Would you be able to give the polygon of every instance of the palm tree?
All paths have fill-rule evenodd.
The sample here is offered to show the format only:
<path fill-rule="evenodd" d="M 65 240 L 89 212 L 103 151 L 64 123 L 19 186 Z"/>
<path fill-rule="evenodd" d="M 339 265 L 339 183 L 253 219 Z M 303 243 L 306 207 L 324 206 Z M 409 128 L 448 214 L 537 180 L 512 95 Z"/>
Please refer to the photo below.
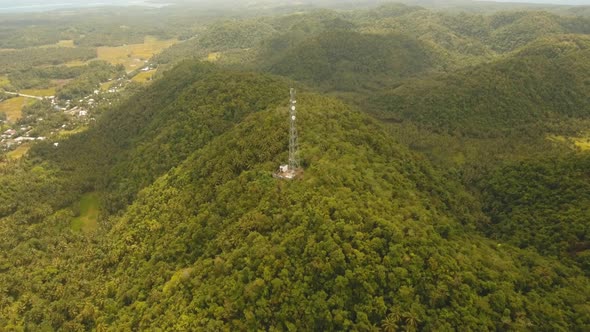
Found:
<path fill-rule="evenodd" d="M 412 332 L 417 331 L 417 327 L 419 320 L 416 314 L 410 312 L 403 315 L 405 316 L 406 330 L 408 332 Z"/>
<path fill-rule="evenodd" d="M 398 316 L 392 313 L 387 316 L 386 317 L 383 321 L 382 324 L 382 328 L 384 332 L 394 332 L 396 331 L 398 327 L 397 322 L 399 321 L 399 317 L 395 317 Z"/>
<path fill-rule="evenodd" d="M 397 331 L 398 327 L 398 323 L 401 319 L 400 309 L 399 306 L 395 306 L 395 307 L 389 309 L 390 312 L 383 321 L 382 323 L 382 327 L 383 331 L 388 332 L 390 332 Z"/>

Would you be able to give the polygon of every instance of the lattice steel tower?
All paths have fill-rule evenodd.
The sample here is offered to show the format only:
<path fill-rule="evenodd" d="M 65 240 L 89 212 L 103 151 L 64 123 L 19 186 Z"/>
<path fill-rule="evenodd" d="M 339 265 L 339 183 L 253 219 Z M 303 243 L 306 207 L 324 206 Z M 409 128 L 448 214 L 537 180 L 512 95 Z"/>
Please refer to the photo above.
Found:
<path fill-rule="evenodd" d="M 298 134 L 296 126 L 296 103 L 297 105 L 296 96 L 296 91 L 293 87 L 290 90 L 290 129 L 289 152 L 289 157 L 288 166 L 290 171 L 294 171 L 300 167 L 299 159 L 298 140 Z"/>

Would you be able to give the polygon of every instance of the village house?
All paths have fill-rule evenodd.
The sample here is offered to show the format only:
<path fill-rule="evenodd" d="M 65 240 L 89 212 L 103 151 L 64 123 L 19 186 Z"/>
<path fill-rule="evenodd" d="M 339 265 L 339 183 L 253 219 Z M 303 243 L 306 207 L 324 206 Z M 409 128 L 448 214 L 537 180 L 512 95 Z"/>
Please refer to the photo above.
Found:
<path fill-rule="evenodd" d="M 13 129 L 8 129 L 0 136 L 3 138 L 10 138 L 17 134 L 17 131 Z"/>
<path fill-rule="evenodd" d="M 19 136 L 21 137 L 17 137 L 14 141 L 20 144 L 21 143 L 25 141 L 33 141 L 37 139 L 33 137 L 23 136 Z"/>

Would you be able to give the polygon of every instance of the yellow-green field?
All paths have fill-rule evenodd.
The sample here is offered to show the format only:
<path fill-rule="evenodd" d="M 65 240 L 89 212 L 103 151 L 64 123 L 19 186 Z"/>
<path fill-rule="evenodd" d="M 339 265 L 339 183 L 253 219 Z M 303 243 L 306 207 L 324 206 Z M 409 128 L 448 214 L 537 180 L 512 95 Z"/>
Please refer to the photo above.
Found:
<path fill-rule="evenodd" d="M 54 44 L 51 44 L 39 46 L 39 48 L 43 48 L 60 47 L 68 47 L 72 48 L 77 46 L 74 45 L 74 40 L 61 40 Z"/>
<path fill-rule="evenodd" d="M 0 111 L 6 114 L 8 121 L 13 122 L 17 120 L 21 117 L 22 113 L 22 109 L 26 106 L 34 102 L 34 100 L 28 98 L 22 97 L 14 97 L 0 103 Z"/>
<path fill-rule="evenodd" d="M 22 144 L 14 150 L 7 153 L 7 156 L 9 160 L 16 160 L 21 158 L 29 150 L 30 146 L 29 144 Z"/>
<path fill-rule="evenodd" d="M 132 78 L 132 81 L 142 83 L 149 81 L 153 76 L 155 74 L 156 70 L 149 70 L 151 71 L 143 72 L 143 71 L 136 75 Z"/>
<path fill-rule="evenodd" d="M 10 83 L 9 79 L 5 76 L 0 76 L 0 87 L 3 87 L 9 85 Z"/>
<path fill-rule="evenodd" d="M 163 50 L 173 45 L 179 41 L 175 39 L 165 40 L 160 40 L 154 37 L 150 36 L 146 36 L 144 39 L 144 43 L 134 46 L 132 55 L 139 57 L 143 59 L 148 59 L 155 55 L 159 53 Z"/>
<path fill-rule="evenodd" d="M 59 137 L 61 138 L 65 138 L 75 134 L 80 133 L 88 129 L 88 127 L 84 126 L 71 130 L 64 130 L 59 132 Z"/>
<path fill-rule="evenodd" d="M 552 141 L 560 143 L 567 144 L 571 147 L 574 147 L 582 151 L 590 151 L 590 133 L 587 133 L 586 135 L 578 137 L 567 137 L 555 135 L 551 135 L 546 138 Z"/>
<path fill-rule="evenodd" d="M 167 40 L 160 40 L 150 36 L 146 36 L 143 44 L 133 44 L 116 47 L 99 47 L 97 50 L 98 58 L 109 62 L 113 64 L 123 64 L 128 72 L 140 68 L 144 65 L 144 61 L 149 59 L 163 50 L 171 46 L 177 42 L 177 39 Z"/>
<path fill-rule="evenodd" d="M 74 42 L 74 40 L 60 40 L 57 44 L 57 46 L 62 47 L 75 47 Z"/>
<path fill-rule="evenodd" d="M 567 143 L 567 139 L 563 136 L 553 135 L 548 135 L 546 138 L 551 141 L 554 142 L 563 143 Z"/>
<path fill-rule="evenodd" d="M 217 62 L 221 57 L 221 52 L 212 52 L 214 53 L 209 53 L 206 59 L 207 61 L 212 62 Z"/>
<path fill-rule="evenodd" d="M 98 228 L 99 204 L 100 202 L 98 193 L 88 193 L 83 195 L 79 203 L 80 207 L 80 216 L 72 220 L 71 224 L 71 228 L 76 231 L 82 231 L 88 233 L 94 231 Z"/>
<path fill-rule="evenodd" d="M 100 89 L 103 91 L 106 91 L 110 89 L 110 88 L 116 81 L 113 80 L 113 81 L 101 83 L 100 85 Z"/>
<path fill-rule="evenodd" d="M 87 64 L 87 61 L 78 60 L 74 60 L 65 63 L 65 66 L 70 67 L 75 67 L 82 66 Z"/>
<path fill-rule="evenodd" d="M 28 89 L 19 91 L 20 93 L 35 96 L 45 97 L 46 96 L 54 96 L 56 92 L 56 90 L 53 86 L 52 88 L 42 89 Z"/>
<path fill-rule="evenodd" d="M 590 135 L 589 137 L 573 138 L 572 139 L 573 142 L 576 147 L 583 151 L 590 151 Z"/>

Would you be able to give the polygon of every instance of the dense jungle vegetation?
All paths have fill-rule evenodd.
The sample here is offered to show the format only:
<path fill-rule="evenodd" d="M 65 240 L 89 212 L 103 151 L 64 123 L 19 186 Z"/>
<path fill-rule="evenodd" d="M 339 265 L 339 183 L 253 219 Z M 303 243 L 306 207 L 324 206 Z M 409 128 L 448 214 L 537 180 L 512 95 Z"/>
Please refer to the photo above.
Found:
<path fill-rule="evenodd" d="M 28 58 L 17 67 L 0 66 L 12 88 L 42 88 L 59 79 L 68 82 L 56 92 L 61 99 L 80 99 L 109 78 L 126 76 L 125 67 L 100 61 L 65 66 L 66 61 L 95 58 L 87 52 L 101 45 L 118 46 L 155 35 L 181 40 L 149 61 L 158 71 L 149 83 L 132 85 L 101 109 L 96 119 L 76 134 L 36 142 L 22 159 L 0 159 L 0 330 L 17 331 L 255 330 L 374 331 L 584 331 L 590 329 L 590 51 L 590 20 L 585 7 L 519 7 L 455 2 L 447 8 L 394 4 L 380 6 L 336 5 L 327 0 L 325 9 L 296 5 L 208 9 L 197 15 L 193 6 L 134 11 L 123 33 L 115 9 L 96 9 L 87 21 L 67 16 L 35 14 L 33 28 L 14 18 L 0 25 L 0 53 L 7 63 L 22 54 Z M 302 173 L 292 182 L 272 177 L 278 166 L 288 160 L 288 107 L 290 86 L 298 89 L 298 124 Z M 66 39 L 74 41 L 74 47 L 39 48 Z"/>

